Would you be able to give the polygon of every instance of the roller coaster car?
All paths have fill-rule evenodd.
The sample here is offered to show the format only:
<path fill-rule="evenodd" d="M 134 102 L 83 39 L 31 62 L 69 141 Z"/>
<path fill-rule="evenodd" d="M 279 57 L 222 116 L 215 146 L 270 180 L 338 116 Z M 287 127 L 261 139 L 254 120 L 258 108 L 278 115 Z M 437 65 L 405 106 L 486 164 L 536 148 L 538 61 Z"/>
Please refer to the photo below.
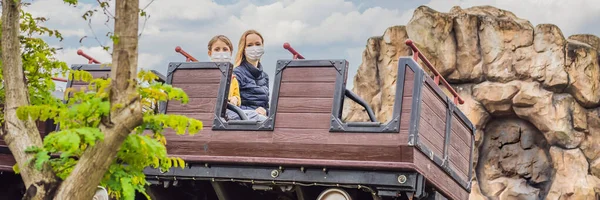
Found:
<path fill-rule="evenodd" d="M 173 132 L 166 132 L 168 153 L 183 158 L 190 164 L 185 169 L 177 168 L 164 173 L 153 169 L 146 170 L 148 178 L 167 184 L 171 181 L 198 180 L 204 179 L 216 182 L 246 182 L 255 185 L 290 185 L 294 186 L 323 185 L 358 188 L 368 188 L 376 197 L 401 196 L 420 198 L 431 198 L 437 194 L 449 199 L 468 199 L 472 169 L 472 157 L 475 128 L 453 102 L 460 98 L 447 98 L 438 85 L 440 78 L 429 78 L 414 57 L 399 57 L 395 102 L 392 120 L 378 123 L 370 111 L 371 122 L 343 122 L 341 116 L 345 95 L 365 106 L 366 111 L 372 110 L 361 99 L 346 89 L 348 62 L 344 60 L 278 60 L 275 76 L 268 119 L 262 122 L 247 120 L 225 120 L 224 116 L 233 65 L 228 63 L 194 62 L 173 62 L 168 65 L 167 83 L 183 89 L 191 99 L 185 106 L 177 102 L 169 102 L 160 109 L 164 113 L 185 115 L 204 121 L 204 130 L 194 136 L 178 136 Z M 220 199 L 228 199 L 226 189 L 218 184 L 212 184 Z"/>

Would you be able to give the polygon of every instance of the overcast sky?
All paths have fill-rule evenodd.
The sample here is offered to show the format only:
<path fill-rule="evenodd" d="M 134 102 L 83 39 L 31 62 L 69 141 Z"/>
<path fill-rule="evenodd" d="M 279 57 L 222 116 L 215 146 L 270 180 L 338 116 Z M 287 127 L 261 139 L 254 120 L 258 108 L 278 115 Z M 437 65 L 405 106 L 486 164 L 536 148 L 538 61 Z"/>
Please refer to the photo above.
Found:
<path fill-rule="evenodd" d="M 534 25 L 542 23 L 553 23 L 561 28 L 565 37 L 573 34 L 584 33 L 600 35 L 600 1 L 596 0 L 430 0 L 280 0 L 154 0 L 147 10 L 150 17 L 147 21 L 139 42 L 139 66 L 148 69 L 154 69 L 165 74 L 169 62 L 186 61 L 181 55 L 174 52 L 174 48 L 178 45 L 201 61 L 208 61 L 207 50 L 207 43 L 214 35 L 223 34 L 231 39 L 236 50 L 240 35 L 247 29 L 254 29 L 262 33 L 265 39 L 265 54 L 262 61 L 266 71 L 274 81 L 275 62 L 279 59 L 290 59 L 291 55 L 282 47 L 283 42 L 288 42 L 308 59 L 347 59 L 351 65 L 349 77 L 353 77 L 361 61 L 361 54 L 369 37 L 382 35 L 386 28 L 395 25 L 405 25 L 410 19 L 415 8 L 421 5 L 426 5 L 442 12 L 448 12 L 453 5 L 465 8 L 478 5 L 491 5 L 514 12 L 517 16 L 531 21 Z M 101 43 L 108 44 L 108 40 L 105 36 L 112 24 L 105 25 L 106 17 L 98 12 L 92 21 L 91 28 L 81 17 L 85 11 L 98 7 L 96 0 L 80 0 L 80 5 L 76 7 L 66 5 L 60 0 L 23 0 L 33 4 L 26 9 L 35 16 L 50 18 L 44 26 L 61 31 L 65 39 L 61 42 L 49 40 L 51 45 L 63 48 L 57 56 L 68 64 L 86 63 L 88 61 L 75 53 L 79 48 L 103 62 L 110 62 L 110 55 L 101 49 L 99 42 L 94 39 L 93 32 L 97 35 Z M 141 0 L 141 5 L 145 6 L 151 0 Z M 352 78 L 349 78 L 348 88 L 352 87 Z M 87 36 L 81 43 L 80 38 Z"/>

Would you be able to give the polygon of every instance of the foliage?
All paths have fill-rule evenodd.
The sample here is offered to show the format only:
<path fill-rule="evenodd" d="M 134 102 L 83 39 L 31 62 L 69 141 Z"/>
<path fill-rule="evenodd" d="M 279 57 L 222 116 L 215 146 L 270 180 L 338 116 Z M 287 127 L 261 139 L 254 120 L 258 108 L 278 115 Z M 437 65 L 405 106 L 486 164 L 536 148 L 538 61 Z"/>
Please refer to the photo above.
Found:
<path fill-rule="evenodd" d="M 112 79 L 94 79 L 89 72 L 69 69 L 66 64 L 55 59 L 56 49 L 52 48 L 42 38 L 35 38 L 43 35 L 63 39 L 58 31 L 39 26 L 38 22 L 44 22 L 45 18 L 34 18 L 28 13 L 22 12 L 21 21 L 21 27 L 22 35 L 20 41 L 23 48 L 22 57 L 29 95 L 30 105 L 17 108 L 17 116 L 22 120 L 30 119 L 42 121 L 51 120 L 60 125 L 60 130 L 49 134 L 45 138 L 42 146 L 31 146 L 25 151 L 35 155 L 34 159 L 30 160 L 35 168 L 40 169 L 47 163 L 59 178 L 64 180 L 74 168 L 84 151 L 104 139 L 103 125 L 110 122 L 110 112 L 121 105 L 112 105 L 109 98 Z M 107 188 L 111 196 L 121 199 L 133 199 L 136 191 L 148 196 L 145 192 L 146 181 L 143 170 L 148 167 L 159 168 L 164 171 L 172 167 L 185 167 L 185 162 L 180 158 L 168 157 L 166 149 L 165 128 L 173 129 L 175 133 L 180 135 L 187 133 L 194 134 L 202 129 L 202 122 L 185 116 L 160 114 L 155 107 L 161 103 L 171 100 L 177 100 L 187 104 L 188 98 L 183 90 L 155 81 L 159 78 L 151 72 L 142 71 L 138 73 L 137 95 L 140 95 L 144 106 L 143 117 L 143 122 L 128 136 L 119 150 L 116 158 L 109 168 L 101 182 L 101 186 Z M 65 91 L 65 101 L 58 99 L 51 94 L 55 87 L 52 77 L 68 75 L 70 81 L 83 81 L 89 83 L 87 87 L 79 89 L 70 88 Z M 4 88 L 0 88 L 0 101 L 4 101 L 5 95 Z M 75 5 L 77 0 L 63 0 L 67 3 Z M 18 173 L 19 168 L 15 165 L 13 169 Z M 1 111 L 1 120 L 5 119 Z"/>

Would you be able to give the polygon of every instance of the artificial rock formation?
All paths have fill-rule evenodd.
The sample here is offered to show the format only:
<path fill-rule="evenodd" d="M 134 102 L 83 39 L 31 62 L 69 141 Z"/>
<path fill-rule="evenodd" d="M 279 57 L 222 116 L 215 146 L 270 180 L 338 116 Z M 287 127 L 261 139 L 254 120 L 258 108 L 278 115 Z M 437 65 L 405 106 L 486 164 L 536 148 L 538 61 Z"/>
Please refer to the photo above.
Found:
<path fill-rule="evenodd" d="M 422 52 L 465 100 L 464 104 L 458 106 L 477 128 L 476 137 L 476 151 L 474 159 L 475 173 L 471 199 L 595 199 L 600 190 L 600 38 L 588 34 L 565 37 L 557 26 L 550 24 L 534 25 L 508 11 L 486 6 L 466 8 L 453 7 L 448 14 L 439 12 L 425 6 L 415 9 L 413 17 L 407 25 L 390 27 L 380 36 L 370 38 L 363 53 L 363 60 L 354 79 L 354 91 L 369 103 L 380 121 L 390 121 L 393 108 L 398 57 L 411 55 L 411 50 L 403 43 L 407 39 L 412 39 Z M 369 119 L 363 108 L 347 100 L 343 112 L 346 121 L 365 121 Z"/>

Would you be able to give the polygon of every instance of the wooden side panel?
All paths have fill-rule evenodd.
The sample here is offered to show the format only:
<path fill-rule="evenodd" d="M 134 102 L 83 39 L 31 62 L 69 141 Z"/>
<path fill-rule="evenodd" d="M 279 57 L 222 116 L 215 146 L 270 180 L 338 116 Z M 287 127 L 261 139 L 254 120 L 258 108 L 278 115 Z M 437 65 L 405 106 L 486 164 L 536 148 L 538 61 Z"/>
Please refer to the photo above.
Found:
<path fill-rule="evenodd" d="M 0 154 L 0 171 L 12 171 L 12 168 L 15 163 L 16 165 L 16 162 L 12 154 Z"/>
<path fill-rule="evenodd" d="M 452 129 L 450 138 L 449 157 L 450 163 L 450 168 L 454 170 L 463 180 L 468 180 L 468 173 L 470 162 L 469 160 L 471 152 L 471 133 L 467 127 L 457 119 L 460 119 L 455 115 L 453 115 L 452 120 Z"/>
<path fill-rule="evenodd" d="M 413 92 L 415 76 L 415 72 L 409 67 L 405 65 L 405 70 L 404 85 L 403 94 L 396 94 L 396 98 L 400 97 L 403 98 L 402 103 L 401 115 L 400 130 L 400 134 L 405 135 L 409 135 L 410 124 L 411 112 L 412 110 Z"/>
<path fill-rule="evenodd" d="M 180 88 L 188 95 L 189 99 L 188 104 L 182 104 L 180 101 L 174 100 L 168 102 L 166 112 L 169 114 L 181 114 L 202 121 L 204 129 L 210 129 L 213 123 L 215 107 L 217 102 L 217 96 L 220 85 L 220 80 L 222 77 L 222 72 L 218 69 L 178 69 L 173 72 L 172 86 Z M 181 138 L 185 136 L 177 136 Z"/>
<path fill-rule="evenodd" d="M 328 129 L 330 125 L 330 119 L 333 102 L 335 79 L 337 72 L 334 67 L 308 67 L 296 68 L 293 67 L 282 70 L 282 79 L 277 111 L 275 122 L 275 127 L 279 128 L 298 129 Z M 307 74 L 315 75 L 315 77 L 308 77 Z"/>
<path fill-rule="evenodd" d="M 423 87 L 422 92 L 421 113 L 419 127 L 419 141 L 423 142 L 434 154 L 442 157 L 444 152 L 444 147 L 446 119 L 446 103 L 439 98 L 437 94 L 435 94 L 433 89 L 426 84 Z"/>
<path fill-rule="evenodd" d="M 425 155 L 422 152 L 415 148 L 414 151 L 414 163 L 420 173 L 424 175 L 427 180 L 438 188 L 440 192 L 441 192 L 450 199 L 457 200 L 465 200 L 469 198 L 469 193 L 464 189 L 440 168 Z"/>
<path fill-rule="evenodd" d="M 188 162 L 202 162 L 205 157 L 235 157 L 239 158 L 254 157 L 280 159 L 318 159 L 332 161 L 338 160 L 355 161 L 392 162 L 396 163 L 407 162 L 412 162 L 412 147 L 406 146 L 408 139 L 408 133 L 400 134 L 388 133 L 384 134 L 374 133 L 335 133 L 329 132 L 335 85 L 335 79 L 337 72 L 334 67 L 288 67 L 283 70 L 279 96 L 274 98 L 278 98 L 277 112 L 275 118 L 275 129 L 271 131 L 214 131 L 206 125 L 200 133 L 193 135 L 176 136 L 173 131 L 166 131 L 168 154 L 185 157 Z M 191 104 L 199 106 L 185 106 L 169 103 L 167 110 L 170 114 L 175 112 L 192 116 L 213 115 L 214 109 L 202 108 L 200 106 L 214 106 L 211 100 L 190 100 Z M 207 84 L 216 84 L 219 80 L 208 77 L 213 83 L 206 80 L 192 81 L 188 77 L 200 73 L 181 70 L 182 74 L 174 74 L 173 85 L 177 87 L 189 88 L 189 90 L 184 89 L 188 94 L 197 92 L 195 88 L 198 83 Z M 406 76 L 408 80 L 405 88 L 411 88 L 401 97 L 411 103 L 414 74 L 411 70 Z M 405 114 L 404 130 L 408 130 L 408 121 L 410 117 L 410 104 L 402 109 Z M 200 94 L 194 94 L 201 98 L 209 98 L 210 93 L 206 90 Z M 185 81 L 175 79 L 187 77 Z M 213 72 L 202 72 L 206 74 Z"/>

